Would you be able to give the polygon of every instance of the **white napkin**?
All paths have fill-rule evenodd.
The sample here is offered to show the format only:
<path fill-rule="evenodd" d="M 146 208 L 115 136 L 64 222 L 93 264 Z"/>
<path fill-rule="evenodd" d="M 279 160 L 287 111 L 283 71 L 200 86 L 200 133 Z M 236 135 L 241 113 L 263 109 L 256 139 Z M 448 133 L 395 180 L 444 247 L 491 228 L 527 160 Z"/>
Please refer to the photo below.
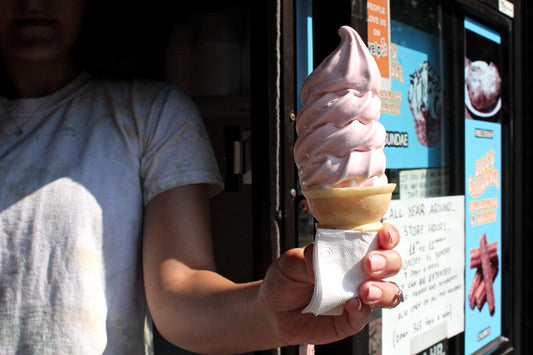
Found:
<path fill-rule="evenodd" d="M 318 315 L 342 315 L 345 301 L 358 296 L 359 285 L 368 278 L 363 270 L 361 259 L 370 251 L 377 249 L 377 240 L 376 235 L 378 228 L 364 231 L 336 229 L 325 229 L 317 228 L 313 256 L 313 262 L 315 277 L 315 286 L 313 295 L 310 302 L 303 312 Z"/>

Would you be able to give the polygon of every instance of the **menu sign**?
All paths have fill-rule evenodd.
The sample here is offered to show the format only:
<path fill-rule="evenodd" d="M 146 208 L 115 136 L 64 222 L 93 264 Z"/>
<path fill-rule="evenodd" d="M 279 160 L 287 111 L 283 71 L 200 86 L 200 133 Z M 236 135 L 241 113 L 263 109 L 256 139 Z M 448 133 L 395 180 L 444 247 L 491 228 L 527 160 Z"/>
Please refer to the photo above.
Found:
<path fill-rule="evenodd" d="M 466 193 L 465 197 L 467 222 L 466 227 L 466 253 L 467 263 L 465 271 L 466 290 L 465 317 L 466 324 L 465 337 L 465 354 L 471 354 L 501 334 L 501 302 L 502 298 L 501 285 L 501 192 L 501 150 L 497 147 L 501 142 L 501 128 L 499 124 L 481 121 L 467 120 L 465 126 L 465 132 L 468 142 L 465 157 L 465 183 Z M 482 137 L 475 132 L 484 131 Z M 484 138 L 489 132 L 491 138 Z"/>
<path fill-rule="evenodd" d="M 399 274 L 391 278 L 403 290 L 405 301 L 395 308 L 382 310 L 382 354 L 415 354 L 429 348 L 445 339 L 455 336 L 464 330 L 464 316 L 463 312 L 464 296 L 464 196 L 447 196 L 423 199 L 393 200 L 383 221 L 393 224 L 400 232 L 402 240 L 396 249 L 402 257 L 403 266 Z"/>
<path fill-rule="evenodd" d="M 497 32 L 467 18 L 465 22 L 465 130 L 465 204 L 466 208 L 465 243 L 465 256 L 466 260 L 465 277 L 465 354 L 471 354 L 501 335 L 502 303 L 501 255 L 502 251 L 501 191 L 502 159 L 502 132 L 500 122 L 505 119 L 502 109 L 505 105 L 502 93 L 503 83 L 500 36 Z"/>

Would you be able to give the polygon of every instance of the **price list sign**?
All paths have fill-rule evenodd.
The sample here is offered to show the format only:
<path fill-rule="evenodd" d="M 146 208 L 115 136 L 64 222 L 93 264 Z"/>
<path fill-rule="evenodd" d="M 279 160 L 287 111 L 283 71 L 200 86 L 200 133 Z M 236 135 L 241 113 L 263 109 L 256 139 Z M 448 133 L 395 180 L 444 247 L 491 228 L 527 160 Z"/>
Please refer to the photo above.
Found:
<path fill-rule="evenodd" d="M 405 301 L 393 309 L 382 309 L 382 354 L 415 354 L 459 333 L 464 330 L 464 270 L 465 264 L 464 241 L 464 196 L 447 196 L 433 198 L 402 200 L 393 200 L 383 222 L 392 223 L 400 232 L 401 241 L 396 249 L 402 256 L 403 265 L 400 273 L 391 279 L 403 290 Z"/>

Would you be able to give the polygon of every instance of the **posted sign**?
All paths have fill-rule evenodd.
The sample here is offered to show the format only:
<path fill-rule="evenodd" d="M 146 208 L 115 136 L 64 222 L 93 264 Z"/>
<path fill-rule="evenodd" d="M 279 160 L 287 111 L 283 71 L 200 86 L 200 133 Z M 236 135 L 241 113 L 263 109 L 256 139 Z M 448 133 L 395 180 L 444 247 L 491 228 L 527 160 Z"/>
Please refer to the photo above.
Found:
<path fill-rule="evenodd" d="M 368 38 L 368 47 L 370 52 L 378 65 L 382 79 L 382 90 L 390 90 L 390 23 L 389 0 L 369 0 L 367 3 L 367 16 Z"/>
<path fill-rule="evenodd" d="M 445 339 L 455 336 L 464 330 L 464 315 L 463 311 L 464 297 L 464 196 L 448 196 L 423 199 L 401 200 L 393 200 L 383 221 L 393 224 L 400 232 L 402 239 L 397 249 L 402 257 L 403 264 L 401 272 L 390 280 L 398 284 L 404 293 L 405 301 L 395 308 L 382 310 L 382 354 L 415 354 L 436 344 Z"/>
<path fill-rule="evenodd" d="M 499 34 L 489 28 L 467 18 L 465 22 L 465 45 L 466 49 L 465 68 L 465 176 L 466 232 L 465 251 L 466 264 L 465 273 L 466 293 L 465 308 L 465 354 L 472 354 L 501 335 L 502 305 L 502 272 L 501 268 L 502 252 L 502 133 L 501 121 L 507 119 L 502 109 L 505 105 L 502 81 L 505 77 L 501 49 L 501 39 Z M 484 88 L 493 88 L 486 97 L 492 100 L 479 100 L 476 92 L 478 79 L 472 76 L 479 71 L 483 72 Z M 474 71 L 468 67 L 476 66 Z"/>

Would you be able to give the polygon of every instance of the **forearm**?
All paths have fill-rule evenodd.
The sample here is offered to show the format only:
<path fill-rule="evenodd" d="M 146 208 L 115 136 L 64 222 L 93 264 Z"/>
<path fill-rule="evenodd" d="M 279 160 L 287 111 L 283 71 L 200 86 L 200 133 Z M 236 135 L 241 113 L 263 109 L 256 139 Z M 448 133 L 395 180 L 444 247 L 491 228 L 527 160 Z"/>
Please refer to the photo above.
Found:
<path fill-rule="evenodd" d="M 378 280 L 394 275 L 401 267 L 400 257 L 392 249 L 397 245 L 399 238 L 397 230 L 384 227 L 379 233 L 378 244 L 385 249 L 377 252 L 388 259 L 383 271 L 369 272 L 372 279 L 359 289 L 362 300 L 355 299 L 345 305 L 345 312 L 339 317 L 318 317 L 302 311 L 313 295 L 314 281 L 312 245 L 304 249 L 293 249 L 286 252 L 271 265 L 263 281 L 245 284 L 236 284 L 214 272 L 214 263 L 209 226 L 207 189 L 202 185 L 187 185 L 169 190 L 159 195 L 148 204 L 145 211 L 143 242 L 143 273 L 147 300 L 155 324 L 163 336 L 171 342 L 185 349 L 204 354 L 232 354 L 296 344 L 322 344 L 332 342 L 354 334 L 361 330 L 370 319 L 370 307 L 362 305 L 365 301 L 381 307 L 389 307 L 398 303 L 398 289 L 396 285 Z M 384 295 L 376 300 L 368 299 L 370 284 L 381 289 Z"/>
<path fill-rule="evenodd" d="M 177 260 L 167 260 L 161 264 L 157 277 L 151 279 L 159 283 L 147 289 L 148 301 L 154 322 L 162 335 L 169 341 L 181 347 L 195 352 L 207 354 L 213 353 L 232 354 L 255 350 L 272 348 L 283 345 L 277 335 L 266 308 L 261 302 L 258 293 L 261 282 L 242 284 L 236 284 L 211 271 L 190 269 Z"/>

